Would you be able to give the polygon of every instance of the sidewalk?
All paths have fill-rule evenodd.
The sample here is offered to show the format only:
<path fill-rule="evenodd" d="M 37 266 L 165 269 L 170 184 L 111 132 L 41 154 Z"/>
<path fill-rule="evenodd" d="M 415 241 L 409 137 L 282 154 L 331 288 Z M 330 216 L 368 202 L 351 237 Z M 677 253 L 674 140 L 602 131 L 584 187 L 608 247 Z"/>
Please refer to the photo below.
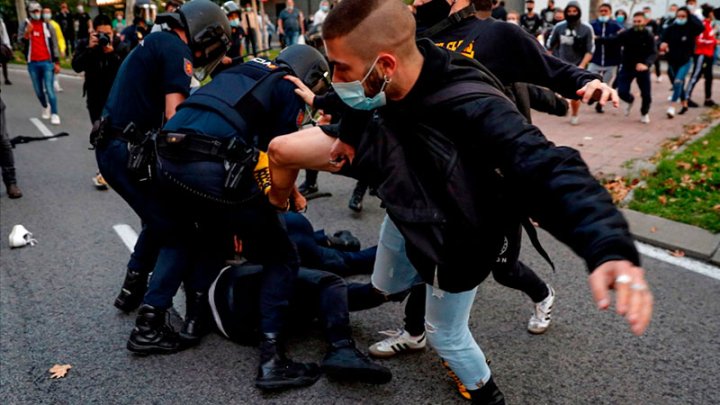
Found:
<path fill-rule="evenodd" d="M 665 140 L 681 136 L 686 125 L 700 124 L 699 116 L 709 110 L 703 107 L 691 108 L 685 115 L 676 115 L 674 119 L 667 119 L 666 114 L 670 86 L 667 76 L 663 76 L 661 83 L 655 82 L 653 75 L 652 90 L 653 101 L 650 111 L 651 123 L 645 124 L 639 123 L 640 90 L 633 84 L 633 93 L 636 97 L 630 116 L 625 118 L 622 108 L 606 107 L 604 115 L 596 113 L 593 106 L 582 105 L 580 111 L 580 125 L 570 126 L 569 117 L 559 117 L 533 112 L 533 123 L 541 129 L 548 139 L 559 145 L 572 147 L 578 150 L 589 166 L 592 173 L 601 178 L 627 175 L 626 162 L 633 160 L 646 160 L 656 154 Z M 700 228 L 625 209 L 623 213 L 630 224 L 631 231 L 638 240 L 673 251 L 681 251 L 688 256 L 720 266 L 720 234 L 714 235 Z M 701 105 L 704 100 L 704 80 L 700 80 L 693 93 L 693 100 Z M 720 104 L 720 79 L 713 85 L 713 99 Z"/>

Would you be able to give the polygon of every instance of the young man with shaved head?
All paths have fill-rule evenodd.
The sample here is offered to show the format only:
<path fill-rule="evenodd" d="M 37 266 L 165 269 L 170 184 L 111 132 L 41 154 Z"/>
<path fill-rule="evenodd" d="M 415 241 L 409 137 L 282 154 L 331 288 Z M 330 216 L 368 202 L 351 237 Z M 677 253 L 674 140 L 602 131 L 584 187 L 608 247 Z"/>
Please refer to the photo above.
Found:
<path fill-rule="evenodd" d="M 609 289 L 617 289 L 617 312 L 625 316 L 633 332 L 640 335 L 650 322 L 653 301 L 625 220 L 574 149 L 553 146 L 495 87 L 471 59 L 439 48 L 428 40 L 414 41 L 415 21 L 403 3 L 395 0 L 345 0 L 329 13 L 322 29 L 328 56 L 334 65 L 333 86 L 346 105 L 371 117 L 364 132 L 357 137 L 334 139 L 317 128 L 273 139 L 269 149 L 273 185 L 268 198 L 274 205 L 285 206 L 299 169 L 308 168 L 344 173 L 373 184 L 388 210 L 381 231 L 376 263 L 372 278 L 373 287 L 387 295 L 406 290 L 418 281 L 426 283 L 426 327 L 428 340 L 468 389 L 474 404 L 504 404 L 504 397 L 495 384 L 482 352 L 469 331 L 468 321 L 477 285 L 485 279 L 502 245 L 502 228 L 521 217 L 530 216 L 585 259 L 591 274 L 588 280 L 596 303 L 601 310 L 610 307 Z M 458 82 L 466 91 L 462 97 L 442 97 L 458 88 Z"/>

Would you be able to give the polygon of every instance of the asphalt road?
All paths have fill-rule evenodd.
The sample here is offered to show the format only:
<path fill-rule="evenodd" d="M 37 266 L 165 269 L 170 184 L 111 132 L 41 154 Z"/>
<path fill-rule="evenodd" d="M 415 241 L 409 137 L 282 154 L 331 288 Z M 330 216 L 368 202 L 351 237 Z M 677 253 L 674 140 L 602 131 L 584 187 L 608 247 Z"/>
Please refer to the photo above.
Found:
<path fill-rule="evenodd" d="M 51 132 L 68 131 L 69 137 L 17 146 L 15 153 L 19 182 L 25 197 L 9 201 L 3 189 L 0 193 L 0 373 L 0 402 L 7 404 L 77 404 L 274 403 L 327 404 L 336 403 L 421 404 L 462 403 L 432 350 L 383 361 L 395 374 L 392 383 L 380 386 L 333 382 L 323 378 L 310 388 L 263 396 L 253 385 L 257 356 L 256 348 L 239 346 L 216 335 L 208 336 L 198 348 L 167 356 L 136 357 L 124 349 L 135 316 L 121 314 L 111 305 L 121 283 L 129 252 L 112 227 L 124 223 L 138 230 L 139 221 L 116 193 L 96 191 L 90 181 L 97 168 L 86 138 L 90 128 L 79 79 L 61 78 L 65 91 L 59 95 L 61 127 L 47 125 Z M 591 300 L 583 261 L 546 234 L 540 235 L 558 268 L 554 274 L 532 249 L 524 249 L 522 258 L 555 287 L 558 297 L 552 326 L 544 336 L 533 336 L 525 331 L 531 308 L 529 299 L 490 280 L 481 285 L 471 319 L 471 329 L 491 361 L 494 377 L 511 404 L 720 404 L 720 281 L 652 259 L 643 261 L 657 302 L 653 323 L 643 337 L 634 337 L 618 315 L 596 311 Z M 320 187 L 333 193 L 333 197 L 312 201 L 307 214 L 318 228 L 352 230 L 366 246 L 375 242 L 383 212 L 377 199 L 367 197 L 363 214 L 353 215 L 346 205 L 354 183 L 347 179 L 321 174 Z M 24 71 L 10 71 L 14 86 L 2 86 L 10 135 L 42 135 L 29 119 L 40 116 L 40 107 Z M 351 316 L 357 344 L 363 349 L 381 337 L 376 331 L 399 326 L 403 318 L 401 304 L 391 304 Z M 312 329 L 290 339 L 289 352 L 295 359 L 319 362 L 326 348 L 319 331 Z M 38 238 L 38 246 L 9 250 L 6 238 L 14 224 L 24 224 Z M 73 365 L 66 378 L 50 380 L 48 371 L 55 364 Z"/>

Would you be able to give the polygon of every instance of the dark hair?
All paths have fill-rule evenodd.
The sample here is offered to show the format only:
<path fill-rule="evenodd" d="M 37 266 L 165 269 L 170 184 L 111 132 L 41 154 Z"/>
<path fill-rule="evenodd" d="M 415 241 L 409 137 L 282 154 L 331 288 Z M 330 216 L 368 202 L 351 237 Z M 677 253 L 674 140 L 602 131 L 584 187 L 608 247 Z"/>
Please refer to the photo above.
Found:
<path fill-rule="evenodd" d="M 382 0 L 344 0 L 335 6 L 328 15 L 322 26 L 322 33 L 323 39 L 332 39 L 342 37 L 347 35 L 351 32 L 382 4 Z"/>
<path fill-rule="evenodd" d="M 708 18 L 713 11 L 713 7 L 707 3 L 704 3 L 701 7 L 703 17 Z"/>
<path fill-rule="evenodd" d="M 93 21 L 93 28 L 96 29 L 100 26 L 107 25 L 112 25 L 112 23 L 110 17 L 104 14 L 100 14 L 94 18 Z"/>
<path fill-rule="evenodd" d="M 492 10 L 493 2 L 492 0 L 473 0 L 472 2 L 477 10 L 480 11 L 488 11 Z"/>
<path fill-rule="evenodd" d="M 609 3 L 603 3 L 597 8 L 601 9 L 599 8 L 608 8 L 611 12 L 612 10 L 612 5 Z"/>
<path fill-rule="evenodd" d="M 640 11 L 638 11 L 633 14 L 633 18 L 639 16 L 643 16 L 643 17 L 645 16 L 644 12 Z"/>
<path fill-rule="evenodd" d="M 676 14 L 681 11 L 683 11 L 689 16 L 691 14 L 688 8 L 684 6 L 683 7 L 679 7 L 676 11 Z"/>
<path fill-rule="evenodd" d="M 615 13 L 615 17 L 616 16 L 620 14 L 625 15 L 623 16 L 627 16 L 627 12 L 626 11 L 622 9 L 618 9 Z"/>

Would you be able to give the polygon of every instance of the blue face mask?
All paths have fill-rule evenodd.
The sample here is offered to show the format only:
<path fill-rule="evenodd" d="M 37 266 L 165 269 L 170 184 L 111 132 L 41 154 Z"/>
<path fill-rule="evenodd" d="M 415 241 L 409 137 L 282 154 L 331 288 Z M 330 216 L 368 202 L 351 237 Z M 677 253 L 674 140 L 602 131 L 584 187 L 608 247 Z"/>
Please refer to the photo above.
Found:
<path fill-rule="evenodd" d="M 356 81 L 344 83 L 339 83 L 333 82 L 332 85 L 335 91 L 345 104 L 354 109 L 368 111 L 376 109 L 386 104 L 386 97 L 384 89 L 391 80 L 386 77 L 380 91 L 372 98 L 366 96 L 363 84 L 371 74 L 379 58 L 379 55 L 373 63 L 369 71 L 361 81 Z"/>
<path fill-rule="evenodd" d="M 236 27 L 234 28 L 240 27 L 241 24 L 239 19 L 230 19 L 229 22 L 231 27 Z"/>
<path fill-rule="evenodd" d="M 675 20 L 675 24 L 680 25 L 685 25 L 687 21 L 687 19 L 683 18 L 676 18 Z"/>
<path fill-rule="evenodd" d="M 324 12 L 328 12 L 329 10 L 329 6 L 324 6 L 324 5 L 319 8 Z"/>
<path fill-rule="evenodd" d="M 599 16 L 598 19 L 599 22 L 604 23 L 608 22 L 609 20 L 609 16 Z"/>
<path fill-rule="evenodd" d="M 616 17 L 616 21 L 621 24 L 625 21 L 625 16 L 621 15 L 620 15 Z"/>
<path fill-rule="evenodd" d="M 40 20 L 41 16 L 41 14 L 37 13 L 32 13 L 30 14 L 32 19 L 38 21 L 36 20 Z"/>

